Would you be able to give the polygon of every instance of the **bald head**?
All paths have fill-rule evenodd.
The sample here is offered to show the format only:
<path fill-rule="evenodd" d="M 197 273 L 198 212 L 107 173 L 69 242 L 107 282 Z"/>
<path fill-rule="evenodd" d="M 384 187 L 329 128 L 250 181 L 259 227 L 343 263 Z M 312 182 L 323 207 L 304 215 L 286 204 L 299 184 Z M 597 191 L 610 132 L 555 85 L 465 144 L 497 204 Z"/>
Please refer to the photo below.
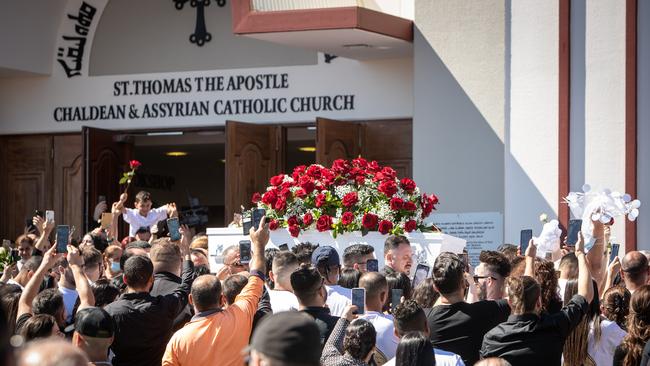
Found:
<path fill-rule="evenodd" d="M 75 347 L 70 343 L 63 340 L 53 338 L 50 338 L 39 341 L 30 342 L 20 354 L 18 366 L 87 366 L 89 361 L 85 354 L 79 349 Z"/>
<path fill-rule="evenodd" d="M 621 263 L 621 267 L 626 286 L 630 291 L 634 291 L 638 287 L 644 285 L 648 279 L 648 258 L 642 253 L 638 251 L 631 251 L 625 255 Z"/>
<path fill-rule="evenodd" d="M 366 272 L 359 278 L 359 287 L 364 288 L 366 293 L 366 305 L 370 311 L 381 311 L 381 309 L 386 300 L 388 289 L 386 278 L 380 272 Z M 376 309 L 378 306 L 379 310 Z"/>
<path fill-rule="evenodd" d="M 222 292 L 221 283 L 216 276 L 210 275 L 202 275 L 195 279 L 192 285 L 190 296 L 191 296 L 192 303 L 195 308 L 196 312 L 200 312 L 213 309 L 219 308 L 220 304 L 220 300 Z"/>

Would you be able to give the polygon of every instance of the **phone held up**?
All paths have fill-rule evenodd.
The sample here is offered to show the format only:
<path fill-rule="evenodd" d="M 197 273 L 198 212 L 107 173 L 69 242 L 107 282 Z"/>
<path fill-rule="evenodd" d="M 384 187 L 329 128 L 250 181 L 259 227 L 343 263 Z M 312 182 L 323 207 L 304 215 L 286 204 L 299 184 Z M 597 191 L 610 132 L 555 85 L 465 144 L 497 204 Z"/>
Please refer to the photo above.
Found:
<path fill-rule="evenodd" d="M 282 251 L 289 251 L 289 248 L 287 243 L 284 243 L 279 245 L 279 250 Z"/>
<path fill-rule="evenodd" d="M 358 314 L 364 314 L 365 312 L 365 289 L 363 288 L 352 288 L 351 293 L 352 299 L 351 304 L 357 307 L 357 310 L 353 313 Z"/>
<path fill-rule="evenodd" d="M 251 227 L 255 230 L 258 228 L 262 218 L 264 217 L 266 213 L 265 209 L 255 208 L 250 211 L 251 212 L 247 216 L 246 212 L 243 216 L 243 235 L 249 235 Z"/>
<path fill-rule="evenodd" d="M 177 241 L 181 239 L 180 228 L 180 224 L 178 218 L 175 217 L 167 219 L 167 223 L 170 239 L 173 241 Z"/>
<path fill-rule="evenodd" d="M 391 292 L 391 313 L 394 313 L 397 306 L 401 303 L 401 299 L 403 295 L 403 290 L 401 289 L 392 289 Z"/>
<path fill-rule="evenodd" d="M 573 219 L 569 221 L 567 233 L 567 237 L 566 242 L 567 246 L 575 246 L 578 240 L 578 233 L 580 232 L 582 224 L 582 220 L 577 219 Z"/>
<path fill-rule="evenodd" d="M 376 259 L 368 259 L 366 263 L 366 268 L 368 272 L 377 272 L 379 271 L 378 264 L 378 260 Z"/>
<path fill-rule="evenodd" d="M 55 218 L 55 212 L 52 210 L 46 210 L 45 214 L 45 218 L 47 222 L 54 222 Z"/>
<path fill-rule="evenodd" d="M 611 245 L 609 261 L 608 264 L 611 264 L 618 255 L 620 244 L 614 243 L 611 244 Z"/>
<path fill-rule="evenodd" d="M 56 249 L 57 253 L 67 253 L 67 246 L 69 242 L 70 232 L 70 227 L 67 225 L 58 225 L 56 228 L 56 243 L 57 247 Z"/>
<path fill-rule="evenodd" d="M 532 229 L 524 229 L 526 230 L 521 230 L 520 235 L 520 247 L 521 255 L 525 255 L 525 254 L 533 235 Z"/>
<path fill-rule="evenodd" d="M 239 242 L 240 259 L 240 263 L 243 264 L 249 264 L 252 257 L 251 246 L 251 241 L 249 240 L 243 240 Z"/>
<path fill-rule="evenodd" d="M 413 279 L 412 284 L 412 288 L 414 289 L 421 283 L 426 279 L 429 273 L 430 267 L 427 265 L 420 263 L 419 265 L 418 263 Z"/>

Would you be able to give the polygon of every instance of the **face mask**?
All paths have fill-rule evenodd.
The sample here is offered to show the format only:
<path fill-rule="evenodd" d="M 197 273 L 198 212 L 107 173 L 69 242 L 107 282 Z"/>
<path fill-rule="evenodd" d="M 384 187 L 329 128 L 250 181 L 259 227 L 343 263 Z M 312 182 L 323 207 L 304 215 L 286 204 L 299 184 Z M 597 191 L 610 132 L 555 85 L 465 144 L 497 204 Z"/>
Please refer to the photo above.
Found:
<path fill-rule="evenodd" d="M 115 273 L 120 272 L 120 264 L 119 262 L 115 262 L 111 261 L 111 263 L 110 268 L 111 272 Z"/>

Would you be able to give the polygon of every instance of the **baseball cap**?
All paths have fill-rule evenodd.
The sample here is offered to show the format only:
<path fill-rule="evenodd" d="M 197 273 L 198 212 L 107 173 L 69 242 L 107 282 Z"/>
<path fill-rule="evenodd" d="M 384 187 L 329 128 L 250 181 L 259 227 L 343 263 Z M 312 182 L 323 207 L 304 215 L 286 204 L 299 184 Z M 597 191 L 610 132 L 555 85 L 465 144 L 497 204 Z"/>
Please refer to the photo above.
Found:
<path fill-rule="evenodd" d="M 319 330 L 314 320 L 309 315 L 298 312 L 281 312 L 267 317 L 262 321 L 253 334 L 250 348 L 255 350 L 260 353 L 277 361 L 316 366 L 320 365 L 321 347 Z"/>
<path fill-rule="evenodd" d="M 328 266 L 340 265 L 340 258 L 338 253 L 334 247 L 328 246 L 321 246 L 316 248 L 312 254 L 311 261 L 313 265 L 317 266 L 324 262 Z"/>
<path fill-rule="evenodd" d="M 113 320 L 109 314 L 104 309 L 97 307 L 90 307 L 77 311 L 75 317 L 75 321 L 74 325 L 75 331 L 82 335 L 97 338 L 109 338 L 113 336 L 115 327 Z"/>

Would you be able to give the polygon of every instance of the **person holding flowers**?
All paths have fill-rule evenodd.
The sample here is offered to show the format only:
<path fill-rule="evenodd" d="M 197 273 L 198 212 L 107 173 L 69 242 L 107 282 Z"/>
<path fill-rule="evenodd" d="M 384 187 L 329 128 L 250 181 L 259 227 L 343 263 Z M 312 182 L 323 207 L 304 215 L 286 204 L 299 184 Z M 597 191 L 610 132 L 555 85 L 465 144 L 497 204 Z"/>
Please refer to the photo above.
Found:
<path fill-rule="evenodd" d="M 152 198 L 150 193 L 146 191 L 141 191 L 136 194 L 134 204 L 135 208 L 126 208 L 125 204 L 128 197 L 127 191 L 136 171 L 142 164 L 136 160 L 131 160 L 130 165 L 131 171 L 125 173 L 121 179 L 120 184 L 127 184 L 125 191 L 121 194 L 120 199 L 116 204 L 117 212 L 121 213 L 125 222 L 129 223 L 129 237 L 135 237 L 137 232 L 141 228 L 149 228 L 160 221 L 172 217 L 177 217 L 176 203 L 171 203 L 152 209 Z"/>

